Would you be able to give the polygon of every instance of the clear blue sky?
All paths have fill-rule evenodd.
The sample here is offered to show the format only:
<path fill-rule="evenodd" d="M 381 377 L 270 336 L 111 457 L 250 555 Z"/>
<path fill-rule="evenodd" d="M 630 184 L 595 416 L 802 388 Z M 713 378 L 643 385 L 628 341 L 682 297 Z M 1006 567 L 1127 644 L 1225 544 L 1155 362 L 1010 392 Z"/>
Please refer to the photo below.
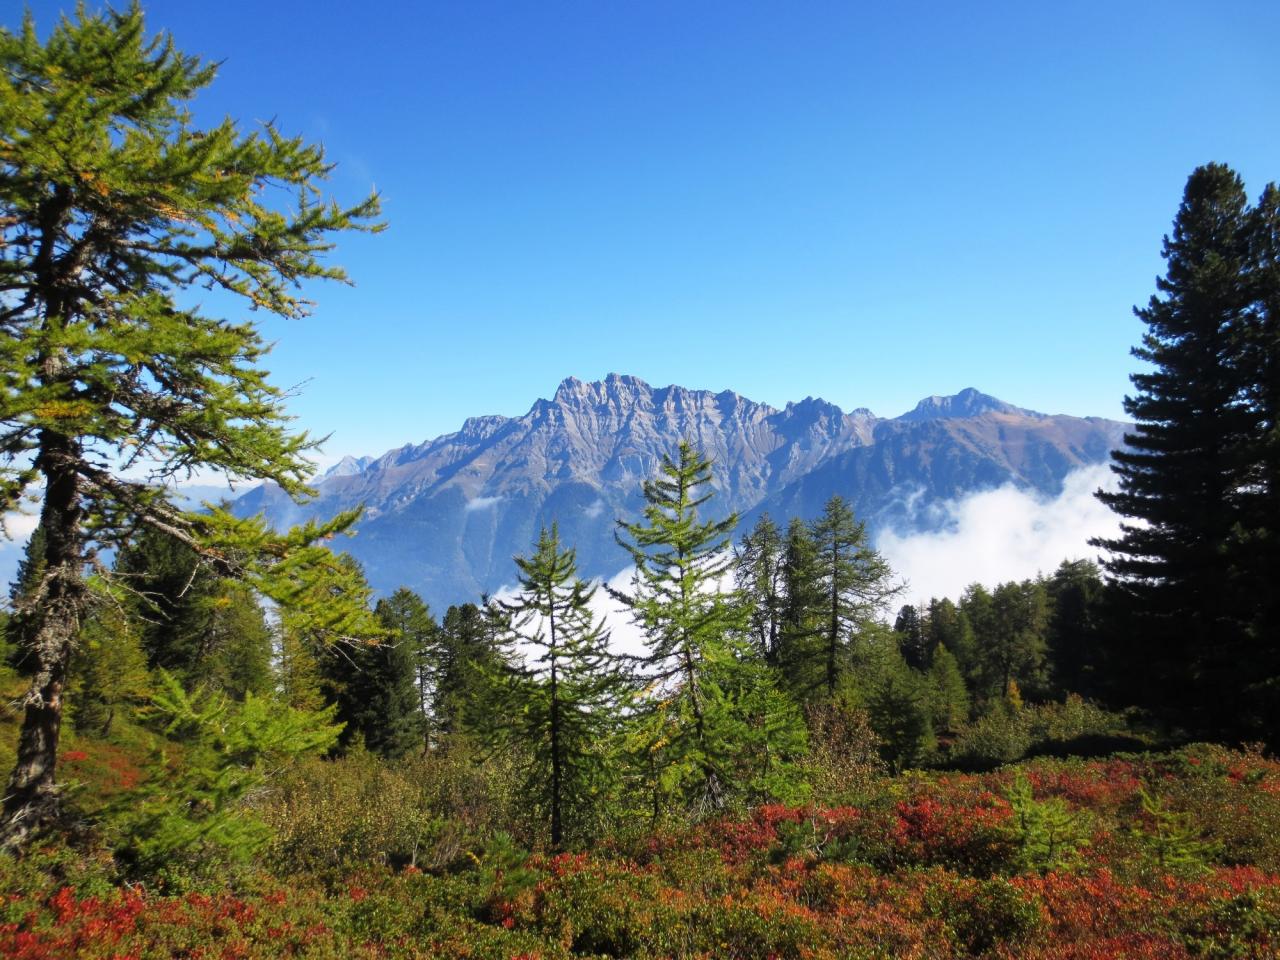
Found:
<path fill-rule="evenodd" d="M 172 32 L 180 48 L 223 61 L 218 80 L 196 104 L 200 118 L 277 119 L 282 130 L 322 141 L 338 167 L 331 187 L 348 201 L 375 185 L 385 196 L 386 233 L 344 240 L 335 259 L 350 268 L 356 287 L 316 286 L 317 313 L 306 321 L 268 321 L 277 383 L 309 382 L 290 406 L 303 427 L 332 435 L 329 455 L 372 453 L 453 430 L 472 413 L 520 414 L 569 374 L 585 379 L 626 371 L 654 383 L 730 389 L 775 405 L 810 394 L 896 416 L 923 396 L 971 386 L 1044 411 L 1118 416 L 1141 326 L 1130 310 L 1152 294 L 1160 246 L 1191 168 L 1213 159 L 1236 167 L 1254 196 L 1280 173 L 1280 2 L 951 3 L 539 2 L 369 3 L 151 0 L 148 26 Z M 31 4 L 42 32 L 71 0 Z M 16 27 L 17 3 L 2 18 Z"/>

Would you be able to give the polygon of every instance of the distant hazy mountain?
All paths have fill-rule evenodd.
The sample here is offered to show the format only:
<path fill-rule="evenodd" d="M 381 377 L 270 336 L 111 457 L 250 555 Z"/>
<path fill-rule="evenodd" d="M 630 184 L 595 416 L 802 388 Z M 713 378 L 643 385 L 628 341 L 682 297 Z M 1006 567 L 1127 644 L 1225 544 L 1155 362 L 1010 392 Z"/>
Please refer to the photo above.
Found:
<path fill-rule="evenodd" d="M 764 509 L 783 522 L 792 515 L 814 516 L 832 493 L 844 494 L 873 529 L 889 524 L 906 529 L 927 529 L 939 523 L 937 506 L 946 499 L 1008 483 L 1047 494 L 1058 494 L 1064 477 L 1075 468 L 1104 461 L 1123 435 L 1123 424 L 1101 419 L 1051 416 L 1023 410 L 971 389 L 951 397 L 929 397 L 902 418 L 880 419 L 864 408 L 849 412 L 812 397 L 778 410 L 727 391 L 715 393 L 670 386 L 657 389 L 634 377 L 611 374 L 602 383 L 565 379 L 551 400 L 538 400 L 523 417 L 484 416 L 467 419 L 460 431 L 371 458 L 346 458 L 321 477 L 317 499 L 298 507 L 272 484 L 256 488 L 236 502 L 244 515 L 263 511 L 279 526 L 364 503 L 359 533 L 346 544 L 381 593 L 408 584 L 439 610 L 513 582 L 512 555 L 526 552 L 541 525 L 557 521 L 564 541 L 577 545 L 580 566 L 586 575 L 613 575 L 628 560 L 613 541 L 614 518 L 638 516 L 641 485 L 683 436 L 715 459 L 716 514 L 737 510 L 748 523 Z"/>

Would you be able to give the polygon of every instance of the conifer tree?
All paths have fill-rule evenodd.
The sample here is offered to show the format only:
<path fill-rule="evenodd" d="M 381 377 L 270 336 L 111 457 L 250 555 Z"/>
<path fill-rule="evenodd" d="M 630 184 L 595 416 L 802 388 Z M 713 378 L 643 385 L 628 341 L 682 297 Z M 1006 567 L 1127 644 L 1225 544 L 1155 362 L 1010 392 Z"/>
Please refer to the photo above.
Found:
<path fill-rule="evenodd" d="M 380 635 L 331 640 L 319 635 L 304 633 L 306 644 L 315 655 L 320 680 L 319 688 L 325 703 L 337 706 L 336 717 L 344 726 L 339 742 L 343 749 L 360 742 L 370 751 L 389 757 L 399 757 L 421 740 L 412 657 L 406 648 L 398 646 L 394 632 L 375 613 L 375 619 L 382 628 Z M 360 563 L 347 553 L 338 558 L 366 604 L 372 593 Z"/>
<path fill-rule="evenodd" d="M 686 441 L 681 441 L 676 458 L 664 457 L 658 478 L 645 480 L 643 522 L 618 521 L 618 541 L 633 559 L 635 570 L 630 592 L 610 591 L 628 609 L 645 634 L 649 650 L 642 663 L 648 682 L 670 693 L 670 699 L 658 698 L 673 721 L 667 755 L 673 764 L 662 776 L 685 781 L 697 779 L 697 801 L 716 810 L 725 804 L 725 771 L 730 758 L 724 754 L 729 747 L 713 729 L 728 709 L 724 693 L 716 684 L 713 667 L 733 657 L 733 638 L 745 629 L 745 608 L 736 595 L 720 588 L 734 561 L 728 545 L 737 514 L 720 521 L 702 521 L 699 511 L 711 497 L 711 464 Z"/>
<path fill-rule="evenodd" d="M 735 553 L 735 582 L 748 608 L 748 637 L 760 656 L 773 667 L 780 663 L 782 619 L 787 602 L 785 590 L 785 544 L 780 530 L 766 512 L 750 532 L 744 535 Z"/>
<path fill-rule="evenodd" d="M 904 605 L 899 611 L 894 624 L 894 631 L 898 635 L 901 652 L 908 665 L 917 670 L 926 670 L 930 664 L 932 650 L 929 642 L 927 621 L 920 609 L 913 605 Z"/>
<path fill-rule="evenodd" d="M 838 494 L 825 504 L 823 515 L 811 525 L 811 534 L 817 546 L 817 567 L 823 592 L 824 612 L 823 634 L 824 680 L 828 696 L 833 696 L 843 671 L 847 668 L 852 642 L 858 630 L 884 609 L 889 600 L 903 588 L 892 582 L 892 571 L 882 556 L 869 545 L 865 524 L 855 520 L 851 507 Z"/>
<path fill-rule="evenodd" d="M 1117 537 L 1096 542 L 1110 552 L 1102 561 L 1135 617 L 1124 635 L 1131 648 L 1129 662 L 1146 682 L 1145 701 L 1182 712 L 1191 707 L 1191 723 L 1204 732 L 1268 732 L 1262 704 L 1242 702 L 1240 695 L 1256 683 L 1259 661 L 1274 660 L 1275 636 L 1255 636 L 1253 625 L 1274 574 L 1255 550 L 1275 533 L 1275 511 L 1257 508 L 1266 498 L 1267 436 L 1272 436 L 1275 375 L 1274 320 L 1266 333 L 1277 291 L 1269 275 L 1266 233 L 1275 199 L 1266 193 L 1258 209 L 1250 212 L 1240 176 L 1222 164 L 1207 164 L 1192 172 L 1163 252 L 1167 268 L 1147 306 L 1134 310 L 1147 327 L 1134 355 L 1151 367 L 1131 376 L 1136 392 L 1125 400 L 1125 410 L 1137 423 L 1113 456 L 1120 489 L 1097 495 L 1128 520 Z"/>
<path fill-rule="evenodd" d="M 220 575 L 193 547 L 154 529 L 143 529 L 121 547 L 111 574 L 131 618 L 137 625 L 149 669 L 165 669 L 191 689 L 198 685 L 217 687 L 240 701 L 249 690 L 263 695 L 271 689 L 271 635 L 259 597 L 245 584 Z"/>
<path fill-rule="evenodd" d="M 1241 491 L 1242 528 L 1248 532 L 1241 542 L 1242 592 L 1249 600 L 1249 620 L 1246 626 L 1250 662 L 1242 693 L 1251 714 L 1249 734 L 1280 730 L 1280 592 L 1274 589 L 1275 572 L 1280 569 L 1280 188 L 1268 183 L 1251 214 L 1249 226 L 1250 303 L 1239 339 L 1242 375 L 1250 418 L 1247 457 L 1251 478 Z"/>
<path fill-rule="evenodd" d="M 322 581 L 343 576 L 317 541 L 351 525 L 354 514 L 282 536 L 222 511 L 190 512 L 176 509 L 165 500 L 163 481 L 205 467 L 235 478 L 271 478 L 290 494 L 300 495 L 313 468 L 304 456 L 314 442 L 286 430 L 281 393 L 259 366 L 268 348 L 252 323 L 230 323 L 189 306 L 191 289 L 213 288 L 282 317 L 306 314 L 298 284 L 313 278 L 344 279 L 340 269 L 320 262 L 335 231 L 375 228 L 376 196 L 348 208 L 316 199 L 329 168 L 320 149 L 266 127 L 246 136 L 231 119 L 200 130 L 187 103 L 213 80 L 216 67 L 180 53 L 168 38 L 147 39 L 139 6 L 127 10 L 61 20 L 43 43 L 30 13 L 17 33 L 0 30 L 0 284 L 6 294 L 0 322 L 0 507 L 9 510 L 39 484 L 46 574 L 26 605 L 34 670 L 0 825 L 0 841 L 11 847 L 22 843 L 57 811 L 55 768 L 68 668 L 89 595 L 83 568 L 92 551 L 117 547 L 143 525 L 185 542 L 223 574 L 245 576 L 280 602 L 309 596 Z M 331 608 L 311 614 L 327 626 L 370 627 L 368 615 Z"/>
<path fill-rule="evenodd" d="M 243 701 L 249 693 L 265 696 L 273 691 L 275 684 L 272 667 L 272 633 L 259 597 L 247 584 L 228 578 L 220 578 L 212 594 L 202 601 L 207 607 L 204 638 L 201 646 L 202 682 L 211 688 L 221 690 L 236 701 Z"/>
<path fill-rule="evenodd" d="M 724 694 L 725 708 L 711 730 L 718 743 L 714 751 L 727 757 L 726 778 L 741 802 L 752 805 L 775 802 L 797 804 L 808 798 L 808 787 L 799 764 L 808 752 L 808 740 L 805 722 L 795 701 L 778 685 L 776 672 L 761 658 L 753 654 L 727 660 L 715 666 L 716 687 Z"/>
<path fill-rule="evenodd" d="M 417 685 L 417 636 L 405 630 L 404 608 L 406 591 L 399 591 L 390 598 L 381 600 L 375 608 L 375 615 L 387 634 L 378 641 L 352 647 L 346 650 L 350 670 L 338 701 L 340 705 L 338 718 L 347 722 L 352 736 L 362 736 L 365 747 L 372 752 L 390 759 L 398 758 L 424 743 L 426 720 L 421 711 L 421 698 Z"/>
<path fill-rule="evenodd" d="M 163 733 L 184 745 L 181 764 L 147 779 L 123 797 L 112 820 L 122 860 L 142 875 L 181 863 L 195 875 L 223 862 L 247 861 L 270 839 L 271 830 L 249 810 L 246 800 L 277 774 L 302 757 L 329 749 L 342 729 L 334 720 L 332 707 L 319 711 L 298 710 L 250 693 L 237 705 L 219 693 L 193 696 L 173 677 L 161 669 L 157 675 L 158 689 L 151 699 L 151 720 Z"/>
<path fill-rule="evenodd" d="M 780 619 L 780 650 L 778 659 L 789 690 L 804 703 L 820 682 L 813 669 L 819 663 L 824 603 L 818 567 L 817 546 L 806 523 L 799 518 L 793 518 L 788 526 L 781 566 L 784 601 Z"/>
<path fill-rule="evenodd" d="M 77 730 L 94 736 L 108 737 L 117 716 L 130 711 L 146 702 L 154 691 L 134 619 L 129 618 L 127 606 L 100 577 L 90 583 L 93 599 L 78 639 L 77 657 L 73 665 L 73 719 Z"/>
<path fill-rule="evenodd" d="M 451 606 L 446 612 L 440 631 L 440 657 L 436 684 L 432 700 L 432 715 L 439 735 L 447 736 L 465 733 L 474 725 L 478 708 L 482 711 L 487 689 L 486 679 L 499 671 L 504 661 L 497 645 L 499 631 L 495 630 L 496 617 L 487 600 L 482 607 L 472 603 Z"/>
<path fill-rule="evenodd" d="M 929 647 L 935 651 L 944 647 L 954 655 L 962 676 L 968 675 L 969 669 L 976 659 L 976 642 L 971 624 L 964 611 L 948 598 L 930 600 L 927 619 L 927 630 Z"/>
<path fill-rule="evenodd" d="M 316 711 L 325 707 L 325 699 L 321 687 L 322 680 L 320 665 L 316 652 L 303 632 L 304 627 L 290 611 L 281 611 L 275 630 L 276 647 L 275 654 L 280 701 L 290 708 L 305 711 Z"/>
<path fill-rule="evenodd" d="M 144 528 L 120 548 L 113 571 L 115 579 L 124 590 L 129 602 L 131 617 L 140 624 L 141 641 L 150 669 L 164 669 L 189 687 L 203 679 L 205 672 L 202 654 L 208 638 L 210 614 L 213 608 L 209 601 L 217 594 L 220 579 L 212 566 L 204 561 L 197 549 L 154 528 Z"/>
<path fill-rule="evenodd" d="M 1047 638 L 1055 688 L 1059 697 L 1073 692 L 1084 696 L 1099 696 L 1107 687 L 1103 624 L 1104 585 L 1097 564 L 1090 560 L 1063 561 L 1047 583 L 1050 612 Z"/>
<path fill-rule="evenodd" d="M 419 728 L 424 749 L 430 746 L 434 724 L 432 705 L 439 682 L 443 653 L 440 631 L 426 603 L 414 591 L 402 586 L 390 596 L 378 602 L 375 612 L 383 626 L 389 630 L 403 648 L 411 663 Z"/>
<path fill-rule="evenodd" d="M 996 671 L 999 675 L 993 688 L 991 678 L 992 671 L 988 655 L 996 628 L 994 601 L 991 593 L 983 584 L 973 583 L 963 593 L 958 606 L 962 625 L 958 637 L 962 645 L 953 649 L 970 690 L 979 703 L 985 703 L 988 698 L 1002 696 L 1003 671 Z"/>
<path fill-rule="evenodd" d="M 578 576 L 574 550 L 561 545 L 556 526 L 542 530 L 530 557 L 516 557 L 519 591 L 513 601 L 501 603 L 511 628 L 503 643 L 509 665 L 499 677 L 489 733 L 491 741 L 505 742 L 514 739 L 525 746 L 531 759 L 529 787 L 547 818 L 551 848 L 560 850 L 568 837 L 584 838 L 591 831 L 586 827 L 604 795 L 609 769 L 609 748 L 627 687 L 627 679 L 608 647 L 608 633 L 588 607 L 596 590 Z"/>
<path fill-rule="evenodd" d="M 1044 584 L 1036 579 L 1020 582 L 1009 582 L 998 585 L 992 595 L 992 628 L 990 634 L 979 639 L 982 658 L 982 686 L 988 697 L 1007 690 L 1012 682 L 1032 695 L 1043 695 L 1047 686 L 1046 660 L 1049 613 L 1048 599 Z"/>
<path fill-rule="evenodd" d="M 931 690 L 924 676 L 909 667 L 895 648 L 876 652 L 866 663 L 867 676 L 860 682 L 871 724 L 881 741 L 881 754 L 894 772 L 919 764 L 934 749 L 936 742 L 931 716 Z"/>
<path fill-rule="evenodd" d="M 935 652 L 927 674 L 932 721 L 935 730 L 954 734 L 968 719 L 970 704 L 969 695 L 956 659 L 949 649 L 940 646 Z"/>

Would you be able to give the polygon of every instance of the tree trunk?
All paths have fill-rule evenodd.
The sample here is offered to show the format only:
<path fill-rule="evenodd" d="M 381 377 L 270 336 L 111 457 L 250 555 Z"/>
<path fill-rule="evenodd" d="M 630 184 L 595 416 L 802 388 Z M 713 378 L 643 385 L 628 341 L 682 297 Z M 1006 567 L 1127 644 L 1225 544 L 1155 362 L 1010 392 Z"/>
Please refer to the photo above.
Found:
<path fill-rule="evenodd" d="M 36 670 L 24 701 L 25 712 L 17 747 L 16 762 L 10 778 L 0 818 L 0 847 L 11 850 L 20 847 L 33 833 L 49 823 L 58 813 L 58 792 L 54 777 L 67 673 L 87 595 L 82 573 L 81 523 L 82 515 L 77 470 L 79 450 L 71 438 L 45 430 L 40 436 L 40 452 L 35 465 L 45 477 L 45 494 L 40 521 L 46 538 L 46 575 L 32 599 L 32 656 Z"/>
<path fill-rule="evenodd" d="M 834 699 L 837 682 L 837 656 L 839 640 L 839 590 L 838 586 L 839 568 L 839 557 L 838 548 L 833 548 L 833 556 L 831 572 L 830 621 L 829 626 L 827 676 L 826 676 L 828 696 Z"/>
<path fill-rule="evenodd" d="M 550 686 L 550 727 L 552 774 L 551 841 L 553 850 L 559 851 L 563 844 L 562 798 L 563 786 L 562 762 L 560 736 L 560 710 L 557 665 L 557 642 L 554 600 L 555 596 L 553 588 L 548 591 L 551 598 L 549 614 Z"/>

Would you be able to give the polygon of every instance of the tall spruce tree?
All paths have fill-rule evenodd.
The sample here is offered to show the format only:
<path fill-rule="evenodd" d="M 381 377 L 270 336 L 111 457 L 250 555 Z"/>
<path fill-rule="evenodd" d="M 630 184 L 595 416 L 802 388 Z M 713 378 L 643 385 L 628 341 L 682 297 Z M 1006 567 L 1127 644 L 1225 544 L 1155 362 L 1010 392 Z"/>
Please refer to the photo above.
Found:
<path fill-rule="evenodd" d="M 735 553 L 735 581 L 748 607 L 748 637 L 760 656 L 771 666 L 780 666 L 782 621 L 786 605 L 785 544 L 781 531 L 766 512 L 759 519 L 755 527 L 743 537 Z"/>
<path fill-rule="evenodd" d="M 494 628 L 496 620 L 486 600 L 484 607 L 469 603 L 448 607 L 441 625 L 439 663 L 431 704 L 431 710 L 437 736 L 447 736 L 467 733 L 482 717 L 476 715 L 482 710 L 487 687 L 486 679 L 500 669 L 504 661 L 497 644 L 500 637 Z"/>
<path fill-rule="evenodd" d="M 291 494 L 301 494 L 313 468 L 304 455 L 313 442 L 286 430 L 281 393 L 259 366 L 268 348 L 253 324 L 218 319 L 190 306 L 192 289 L 214 288 L 255 308 L 291 318 L 307 312 L 297 286 L 312 278 L 344 279 L 342 271 L 319 260 L 335 231 L 375 228 L 376 196 L 345 209 L 316 197 L 329 168 L 320 149 L 280 134 L 272 124 L 246 136 L 231 119 L 203 130 L 196 126 L 187 103 L 213 80 L 216 67 L 181 53 L 167 37 L 147 38 L 137 4 L 124 11 L 62 19 L 42 43 L 30 13 L 17 33 L 0 30 L 0 287 L 6 295 L 0 313 L 0 506 L 9 511 L 34 487 L 41 487 L 45 577 L 26 605 L 34 670 L 0 825 L 0 843 L 20 845 L 57 811 L 55 769 L 68 666 L 87 604 L 86 561 L 97 549 L 114 547 L 143 525 L 185 542 L 220 571 L 256 578 L 258 587 L 284 601 L 308 596 L 322 579 L 342 576 L 317 541 L 351 524 L 353 516 L 279 537 L 258 521 L 174 509 L 164 498 L 164 480 L 203 467 L 235 478 L 270 478 Z M 313 614 L 331 625 L 369 626 L 368 616 L 329 609 Z"/>
<path fill-rule="evenodd" d="M 842 497 L 835 495 L 825 505 L 823 515 L 811 524 L 811 534 L 817 548 L 817 568 L 823 593 L 824 617 L 822 638 L 823 644 L 823 677 L 828 697 L 834 695 L 842 673 L 847 669 L 854 639 L 858 631 L 885 608 L 890 599 L 902 590 L 902 584 L 894 584 L 892 570 L 882 556 L 870 546 L 865 524 L 856 520 L 852 510 Z"/>
<path fill-rule="evenodd" d="M 788 526 L 781 565 L 784 600 L 780 616 L 778 659 L 787 688 L 804 703 L 820 684 L 814 673 L 814 666 L 819 663 L 824 609 L 824 600 L 818 565 L 818 551 L 808 525 L 798 517 L 792 519 Z"/>
<path fill-rule="evenodd" d="M 1280 570 L 1280 188 L 1270 183 L 1263 191 L 1251 215 L 1249 227 L 1250 303 L 1240 340 L 1241 364 L 1250 418 L 1249 455 L 1251 478 L 1242 491 L 1242 525 L 1247 534 L 1243 541 L 1244 592 L 1252 601 L 1247 630 L 1252 666 L 1243 694 L 1253 715 L 1252 727 L 1272 732 L 1280 730 L 1280 592 L 1274 589 L 1276 572 Z"/>
<path fill-rule="evenodd" d="M 1047 583 L 1050 611 L 1047 638 L 1056 696 L 1063 696 L 1073 693 L 1088 697 L 1097 697 L 1106 690 L 1103 614 L 1104 586 L 1099 568 L 1092 560 L 1063 561 Z"/>
<path fill-rule="evenodd" d="M 519 590 L 514 600 L 502 603 L 511 629 L 504 642 L 509 666 L 499 675 L 489 736 L 498 742 L 519 741 L 530 757 L 529 795 L 545 813 L 551 848 L 561 849 L 569 838 L 586 839 L 591 835 L 590 825 L 608 791 L 609 751 L 629 681 L 608 647 L 609 635 L 588 606 L 596 590 L 578 576 L 574 550 L 562 546 L 555 525 L 542 529 L 531 556 L 515 558 Z"/>
<path fill-rule="evenodd" d="M 899 611 L 894 623 L 894 630 L 898 637 L 899 646 L 904 659 L 911 668 L 922 671 L 927 670 L 932 660 L 932 646 L 929 641 L 928 626 L 926 617 L 920 608 L 913 605 L 904 605 Z"/>
<path fill-rule="evenodd" d="M 1258 613 L 1275 575 L 1255 550 L 1275 529 L 1275 512 L 1257 507 L 1275 491 L 1266 482 L 1267 443 L 1275 424 L 1266 414 L 1268 394 L 1274 399 L 1274 325 L 1266 331 L 1277 288 L 1267 281 L 1267 222 L 1274 223 L 1274 195 L 1268 191 L 1258 209 L 1250 212 L 1241 178 L 1225 165 L 1209 164 L 1192 172 L 1163 252 L 1168 267 L 1148 305 L 1134 312 L 1148 326 L 1134 355 L 1151 367 L 1130 377 L 1137 391 L 1125 399 L 1125 410 L 1137 423 L 1114 458 L 1120 489 L 1097 496 L 1127 519 L 1118 537 L 1096 541 L 1109 552 L 1103 565 L 1124 594 L 1133 619 L 1125 633 L 1131 646 L 1130 664 L 1141 664 L 1147 702 L 1174 711 L 1201 732 L 1238 735 L 1274 732 L 1264 719 L 1276 702 L 1275 679 L 1256 676 L 1261 661 L 1274 665 L 1275 633 L 1257 633 Z M 1240 697 L 1248 688 L 1260 692 L 1255 702 Z"/>
<path fill-rule="evenodd" d="M 730 573 L 734 559 L 728 545 L 737 514 L 718 521 L 701 519 L 699 511 L 713 496 L 711 462 L 682 440 L 675 458 L 664 457 L 658 476 L 643 483 L 643 522 L 618 521 L 618 540 L 636 564 L 630 591 L 610 591 L 626 607 L 645 635 L 649 650 L 642 663 L 648 681 L 662 691 L 648 706 L 658 708 L 671 720 L 661 728 L 668 768 L 659 775 L 677 782 L 695 803 L 719 810 L 725 803 L 725 777 L 731 758 L 725 754 L 732 747 L 715 729 L 731 706 L 715 680 L 714 667 L 734 657 L 733 638 L 745 630 L 746 609 L 736 594 L 722 590 L 722 580 Z"/>
<path fill-rule="evenodd" d="M 390 759 L 400 758 L 424 743 L 426 722 L 421 710 L 421 700 L 417 685 L 416 637 L 403 631 L 398 605 L 391 602 L 394 598 L 380 600 L 374 611 L 386 634 L 380 641 L 353 647 L 349 652 L 353 667 L 339 701 L 346 709 L 340 708 L 338 719 L 347 719 L 350 727 L 360 735 L 369 751 Z"/>
<path fill-rule="evenodd" d="M 429 607 L 415 592 L 402 586 L 390 596 L 379 601 L 375 611 L 384 627 L 390 630 L 411 660 L 419 724 L 424 749 L 430 747 L 436 725 L 432 711 L 432 705 L 440 679 L 443 650 L 439 627 L 432 616 Z"/>

